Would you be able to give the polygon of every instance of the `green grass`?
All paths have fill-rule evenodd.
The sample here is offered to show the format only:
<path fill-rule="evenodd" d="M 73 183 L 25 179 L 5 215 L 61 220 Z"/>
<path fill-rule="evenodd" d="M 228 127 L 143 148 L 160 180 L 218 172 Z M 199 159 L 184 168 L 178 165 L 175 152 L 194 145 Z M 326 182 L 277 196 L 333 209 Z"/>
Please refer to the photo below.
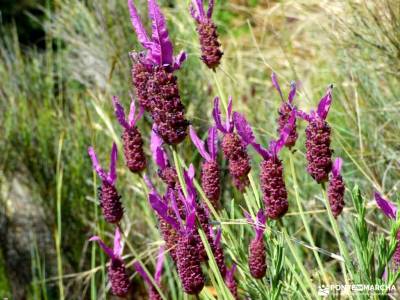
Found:
<path fill-rule="evenodd" d="M 223 229 L 222 241 L 229 264 L 234 261 L 238 264 L 237 276 L 240 294 L 255 299 L 315 299 L 318 285 L 342 283 L 382 283 L 382 273 L 395 248 L 396 224 L 388 222 L 373 203 L 372 190 L 378 190 L 397 202 L 400 179 L 399 116 L 400 109 L 399 54 L 400 4 L 393 0 L 356 2 L 352 1 L 252 1 L 246 6 L 243 1 L 217 1 L 216 16 L 224 51 L 221 67 L 214 74 L 201 63 L 195 27 L 187 11 L 187 1 L 162 1 L 176 53 L 184 48 L 190 56 L 177 74 L 187 115 L 198 132 L 203 133 L 211 123 L 212 97 L 219 95 L 225 110 L 228 95 L 233 95 L 234 110 L 243 112 L 254 127 L 258 139 L 265 145 L 276 136 L 276 122 L 279 99 L 270 82 L 271 71 L 277 72 L 282 88 L 287 91 L 291 79 L 302 82 L 295 104 L 306 111 L 314 107 L 329 83 L 334 83 L 334 100 L 328 120 L 332 127 L 334 155 L 344 158 L 344 176 L 347 186 L 345 212 L 336 222 L 326 207 L 324 194 L 305 171 L 304 123 L 299 124 L 300 137 L 294 153 L 282 152 L 290 205 L 289 213 L 280 223 L 269 221 L 265 236 L 268 253 L 268 275 L 263 281 L 251 279 L 247 265 L 247 244 L 254 233 L 242 215 L 242 207 L 254 214 L 263 205 L 258 180 L 260 158 L 252 149 L 251 187 L 243 195 L 232 189 L 229 176 L 224 176 L 223 189 L 224 210 L 212 213 L 214 219 Z M 43 26 L 46 32 L 44 50 L 20 46 L 15 26 L 0 24 L 0 75 L 3 79 L 0 88 L 0 158 L 1 182 L 23 172 L 32 179 L 29 188 L 41 197 L 37 204 L 44 207 L 48 216 L 45 224 L 52 229 L 57 266 L 50 266 L 44 250 L 32 244 L 32 282 L 27 294 L 30 299 L 72 299 L 79 298 L 104 299 L 108 293 L 106 266 L 107 259 L 95 245 L 88 244 L 87 239 L 96 233 L 111 242 L 113 228 L 103 221 L 96 197 L 98 180 L 92 170 L 86 150 L 89 145 L 94 145 L 100 161 L 106 163 L 113 139 L 121 150 L 120 129 L 113 115 L 111 96 L 118 95 L 127 108 L 131 89 L 129 50 L 140 49 L 131 27 L 125 1 L 87 1 L 69 0 L 47 5 Z M 136 299 L 145 299 L 144 286 L 131 267 L 134 260 L 140 260 L 152 275 L 157 249 L 162 242 L 157 230 L 157 221 L 146 199 L 147 191 L 141 177 L 128 173 L 119 154 L 117 187 L 122 195 L 125 211 L 123 223 L 125 242 L 124 257 L 132 273 Z M 205 272 L 210 276 L 200 299 L 230 298 L 212 259 Z M 172 260 L 166 259 L 163 283 L 165 299 L 184 299 Z M 187 139 L 171 155 L 171 160 L 181 168 L 193 163 L 198 166 L 201 159 Z M 4 255 L 0 255 L 0 293 L 10 296 L 12 288 L 7 273 Z M 138 125 L 144 134 L 146 153 L 149 157 L 150 118 L 146 117 Z M 158 186 L 154 163 L 150 162 L 148 171 Z M 145 0 L 138 2 L 142 15 L 146 15 Z M 398 275 L 389 271 L 388 282 L 396 282 Z M 200 197 L 210 206 L 208 201 L 196 181 Z M 1 209 L 7 202 L 2 192 Z"/>

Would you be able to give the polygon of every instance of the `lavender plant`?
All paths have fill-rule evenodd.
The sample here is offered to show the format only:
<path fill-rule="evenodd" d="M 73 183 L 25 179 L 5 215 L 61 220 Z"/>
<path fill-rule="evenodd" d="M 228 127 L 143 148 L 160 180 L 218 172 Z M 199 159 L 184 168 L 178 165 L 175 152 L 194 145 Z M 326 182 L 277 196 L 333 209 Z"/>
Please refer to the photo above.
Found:
<path fill-rule="evenodd" d="M 217 131 L 216 127 L 211 127 L 208 132 L 208 137 L 207 144 L 208 152 L 205 147 L 205 143 L 198 137 L 195 131 L 191 125 L 190 128 L 190 136 L 192 141 L 205 161 L 202 163 L 201 178 L 201 185 L 204 192 L 207 197 L 211 202 L 217 211 L 221 206 L 219 201 L 220 197 L 220 169 L 219 165 L 217 161 L 217 154 L 218 148 Z"/>
<path fill-rule="evenodd" d="M 345 187 L 343 179 L 341 175 L 341 170 L 343 162 L 342 158 L 336 158 L 336 159 L 333 165 L 331 174 L 329 182 L 327 194 L 328 194 L 328 198 L 331 208 L 333 216 L 336 218 L 342 213 L 345 204 L 344 199 Z"/>
<path fill-rule="evenodd" d="M 110 159 L 110 164 L 108 173 L 103 170 L 100 165 L 93 147 L 89 147 L 88 150 L 89 155 L 92 161 L 93 168 L 95 169 L 102 181 L 101 187 L 99 189 L 99 197 L 100 205 L 102 209 L 103 215 L 105 219 L 108 223 L 118 223 L 121 219 L 123 215 L 123 209 L 122 204 L 120 200 L 121 197 L 118 193 L 115 184 L 117 177 L 116 171 L 117 151 L 117 147 L 115 143 L 113 143 Z"/>
<path fill-rule="evenodd" d="M 143 140 L 141 134 L 138 129 L 136 125 L 137 121 L 142 117 L 143 113 L 143 109 L 141 108 L 136 116 L 136 111 L 135 102 L 133 98 L 131 100 L 130 111 L 127 121 L 124 110 L 117 96 L 113 96 L 113 103 L 116 117 L 118 121 L 124 130 L 122 136 L 124 152 L 126 164 L 130 171 L 134 173 L 138 173 L 144 170 L 146 166 L 146 158 L 143 149 Z"/>
<path fill-rule="evenodd" d="M 117 296 L 121 297 L 125 297 L 128 293 L 131 285 L 129 277 L 127 273 L 126 267 L 122 258 L 122 253 L 123 249 L 121 245 L 121 235 L 118 227 L 116 227 L 114 237 L 114 244 L 113 249 L 109 248 L 102 240 L 100 237 L 96 236 L 91 237 L 88 241 L 97 241 L 103 250 L 110 259 L 110 263 L 108 269 L 108 276 L 111 286 L 112 293 Z"/>
<path fill-rule="evenodd" d="M 238 133 L 246 144 L 252 145 L 257 152 L 264 158 L 260 165 L 261 172 L 260 175 L 260 182 L 264 201 L 268 218 L 275 219 L 281 218 L 288 210 L 289 206 L 287 198 L 287 192 L 283 175 L 283 167 L 282 162 L 278 157 L 278 153 L 284 146 L 293 129 L 296 117 L 296 111 L 294 108 L 278 140 L 270 142 L 268 150 L 264 148 L 259 144 L 257 143 L 251 127 L 248 123 L 244 116 L 239 113 L 235 112 L 233 116 Z"/>
<path fill-rule="evenodd" d="M 296 83 L 294 82 L 291 83 L 291 88 L 289 92 L 287 101 L 284 100 L 283 94 L 278 81 L 276 74 L 272 72 L 272 82 L 274 86 L 278 92 L 282 101 L 282 103 L 278 111 L 279 116 L 277 121 L 278 125 L 278 134 L 281 134 L 287 123 L 295 106 L 294 107 L 293 103 L 296 93 Z M 296 128 L 296 119 L 295 119 L 287 138 L 285 144 L 286 147 L 290 149 L 294 146 L 298 138 L 298 134 Z"/>
<path fill-rule="evenodd" d="M 255 237 L 251 241 L 249 245 L 249 250 L 248 264 L 251 275 L 252 276 L 257 279 L 262 279 L 266 274 L 267 269 L 266 252 L 263 237 L 265 229 L 266 217 L 261 208 L 258 213 L 255 222 L 250 214 L 245 211 L 245 216 L 249 224 L 251 224 L 254 229 L 255 233 Z"/>
<path fill-rule="evenodd" d="M 201 57 L 202 61 L 206 64 L 208 68 L 215 70 L 218 66 L 223 55 L 223 53 L 220 48 L 221 44 L 218 40 L 217 27 L 213 21 L 212 17 L 214 5 L 214 0 L 209 0 L 208 5 L 208 9 L 206 13 L 203 6 L 203 0 L 193 0 L 190 4 L 190 12 L 191 16 L 195 19 L 201 48 Z"/>
<path fill-rule="evenodd" d="M 149 111 L 155 124 L 157 124 L 157 132 L 167 144 L 177 144 L 183 141 L 187 134 L 187 128 L 189 124 L 185 117 L 184 108 L 180 98 L 176 75 L 175 77 L 173 73 L 180 68 L 186 57 L 186 53 L 182 52 L 176 57 L 173 56 L 173 47 L 169 37 L 165 19 L 156 1 L 157 0 L 148 0 L 148 5 L 149 17 L 152 23 L 152 35 L 151 40 L 142 23 L 132 0 L 128 0 L 128 3 L 132 24 L 136 32 L 138 40 L 145 49 L 145 53 L 139 53 L 135 52 L 131 53 L 134 65 L 132 71 L 133 84 L 136 88 L 139 101 L 145 110 Z"/>
<path fill-rule="evenodd" d="M 248 175 L 251 169 L 250 160 L 246 150 L 246 144 L 241 140 L 239 135 L 234 130 L 234 121 L 232 117 L 232 99 L 230 96 L 229 99 L 226 117 L 225 124 L 222 124 L 221 117 L 221 112 L 219 106 L 219 99 L 217 96 L 214 100 L 213 116 L 217 129 L 223 133 L 222 148 L 224 154 L 228 161 L 229 171 L 235 185 L 242 193 L 249 184 Z"/>
<path fill-rule="evenodd" d="M 299 111 L 299 116 L 308 122 L 308 125 L 306 129 L 306 157 L 308 162 L 307 169 L 308 173 L 312 176 L 317 183 L 322 183 L 328 181 L 330 172 L 332 168 L 332 149 L 330 148 L 331 138 L 331 129 L 326 120 L 332 101 L 332 92 L 333 86 L 330 86 L 325 94 L 320 101 L 316 112 L 313 111 L 309 114 Z"/>

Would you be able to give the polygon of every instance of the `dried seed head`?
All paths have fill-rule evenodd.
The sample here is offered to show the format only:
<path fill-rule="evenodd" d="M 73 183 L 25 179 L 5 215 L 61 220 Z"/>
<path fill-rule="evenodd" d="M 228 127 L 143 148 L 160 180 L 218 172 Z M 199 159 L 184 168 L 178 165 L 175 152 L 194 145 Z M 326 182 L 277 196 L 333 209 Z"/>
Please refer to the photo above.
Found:
<path fill-rule="evenodd" d="M 218 163 L 215 161 L 207 161 L 202 164 L 201 181 L 202 188 L 206 196 L 210 201 L 215 209 L 217 210 L 220 208 L 220 204 L 219 200 L 220 196 L 220 169 Z"/>
<path fill-rule="evenodd" d="M 148 80 L 147 85 L 147 95 L 150 102 L 150 110 L 153 120 L 157 126 L 157 134 L 168 144 L 179 144 L 186 136 L 189 123 L 185 118 L 184 107 L 181 102 L 176 78 L 172 73 L 167 71 L 165 67 L 155 66 L 152 75 Z"/>
<path fill-rule="evenodd" d="M 121 260 L 117 258 L 116 259 L 112 259 L 108 268 L 108 275 L 111 286 L 112 293 L 117 296 L 122 297 L 126 296 L 128 294 L 130 286 L 130 282 L 128 274 L 127 274 L 125 266 L 122 260 Z"/>
<path fill-rule="evenodd" d="M 283 169 L 282 162 L 276 157 L 271 156 L 269 159 L 265 160 L 261 163 L 261 168 L 260 178 L 263 195 L 264 202 L 266 207 L 266 214 L 268 218 L 274 219 L 278 219 L 284 215 L 288 211 L 288 207 L 287 192 L 283 176 Z"/>
<path fill-rule="evenodd" d="M 267 267 L 266 262 L 266 252 L 263 240 L 262 238 L 258 239 L 256 238 L 251 241 L 251 242 L 249 246 L 249 254 L 248 263 L 250 271 L 251 274 L 253 278 L 259 279 L 263 278 L 266 274 Z"/>
<path fill-rule="evenodd" d="M 328 193 L 327 191 L 329 202 L 331 207 L 332 213 L 335 218 L 340 215 L 343 209 L 345 204 L 344 199 L 345 187 L 342 176 L 341 175 L 337 176 L 332 175 L 330 179 L 328 189 Z"/>
<path fill-rule="evenodd" d="M 289 103 L 285 102 L 283 102 L 278 112 L 279 114 L 278 121 L 277 119 L 278 125 L 278 134 L 282 134 L 281 133 L 284 129 L 291 115 L 292 110 L 294 109 L 292 107 Z M 296 120 L 293 125 L 292 124 L 291 129 L 286 140 L 285 145 L 287 147 L 290 149 L 294 146 L 297 140 L 298 136 L 298 134 L 296 128 Z"/>
<path fill-rule="evenodd" d="M 332 151 L 330 148 L 330 144 L 331 140 L 330 138 L 331 130 L 327 122 L 320 118 L 313 118 L 309 123 L 306 129 L 306 156 L 308 163 L 307 170 L 310 175 L 319 183 L 325 182 L 329 179 L 329 174 L 332 168 Z"/>
<path fill-rule="evenodd" d="M 190 294 L 198 294 L 203 289 L 205 281 L 201 268 L 197 245 L 198 241 L 194 237 L 193 233 L 189 233 L 180 236 L 177 247 L 177 264 L 178 274 L 180 278 L 183 288 L 184 292 Z"/>
<path fill-rule="evenodd" d="M 128 129 L 125 129 L 122 135 L 124 152 L 126 163 L 131 172 L 137 173 L 143 171 L 146 166 L 146 158 L 143 149 L 143 140 L 141 135 L 136 126 L 134 126 Z"/>
<path fill-rule="evenodd" d="M 132 76 L 133 84 L 136 90 L 136 94 L 140 104 L 146 111 L 150 111 L 151 105 L 150 99 L 149 98 L 147 94 L 147 82 L 150 77 L 151 79 L 152 72 L 153 71 L 144 64 L 140 62 L 138 62 L 133 65 L 132 72 Z"/>
<path fill-rule="evenodd" d="M 123 215 L 123 209 L 122 205 L 120 201 L 121 197 L 118 193 L 114 185 L 109 184 L 107 181 L 103 181 L 101 186 L 99 189 L 99 197 L 100 205 L 102 209 L 103 215 L 105 219 L 108 223 L 114 223 L 112 224 L 118 223 L 121 219 Z"/>
<path fill-rule="evenodd" d="M 197 30 L 199 35 L 199 39 L 201 48 L 201 58 L 206 65 L 211 69 L 215 69 L 220 63 L 221 58 L 223 53 L 220 49 L 221 45 L 218 40 L 217 28 L 211 19 L 203 19 L 205 20 L 197 24 Z"/>

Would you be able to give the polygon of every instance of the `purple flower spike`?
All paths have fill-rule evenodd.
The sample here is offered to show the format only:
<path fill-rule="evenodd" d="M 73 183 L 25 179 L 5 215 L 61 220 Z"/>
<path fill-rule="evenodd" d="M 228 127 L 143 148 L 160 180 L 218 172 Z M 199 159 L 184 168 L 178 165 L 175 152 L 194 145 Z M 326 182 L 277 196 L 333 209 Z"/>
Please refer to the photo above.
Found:
<path fill-rule="evenodd" d="M 221 113 L 219 107 L 219 100 L 216 96 L 214 103 L 213 115 L 217 129 L 223 133 L 222 148 L 224 155 L 228 160 L 229 162 L 228 166 L 230 175 L 231 175 L 235 186 L 237 187 L 242 193 L 249 184 L 248 175 L 251 168 L 250 163 L 250 159 L 246 151 L 247 142 L 241 138 L 238 134 L 233 131 L 235 126 L 232 114 L 232 99 L 230 96 L 229 100 L 225 125 L 222 125 L 221 116 L 220 118 Z"/>
<path fill-rule="evenodd" d="M 110 259 L 110 264 L 108 268 L 108 277 L 111 284 L 111 289 L 113 294 L 120 297 L 124 297 L 128 294 L 130 287 L 130 282 L 129 277 L 127 273 L 125 265 L 122 259 L 122 255 L 121 236 L 118 226 L 115 231 L 114 240 L 114 246 L 112 250 L 105 245 L 99 236 L 94 236 L 88 240 L 91 241 L 97 241 L 101 247 Z"/>
<path fill-rule="evenodd" d="M 300 111 L 296 114 L 301 118 L 309 122 L 309 123 L 306 129 L 306 157 L 308 162 L 307 167 L 308 172 L 318 183 L 322 183 L 328 181 L 330 172 L 332 169 L 332 149 L 330 149 L 331 137 L 331 129 L 326 120 L 332 101 L 332 90 L 333 86 L 331 85 L 320 101 L 318 106 L 317 113 L 313 111 L 309 114 Z"/>
<path fill-rule="evenodd" d="M 198 137 L 195 131 L 191 125 L 190 127 L 190 136 L 194 144 L 198 150 L 201 155 L 206 161 L 202 163 L 201 178 L 201 182 L 202 188 L 205 193 L 207 197 L 211 202 L 214 208 L 218 210 L 220 207 L 219 199 L 220 197 L 220 168 L 216 160 L 217 156 L 217 129 L 214 127 L 210 128 L 207 142 L 208 148 L 207 152 L 205 148 L 205 143 Z"/>
<path fill-rule="evenodd" d="M 209 68 L 214 70 L 220 63 L 221 58 L 223 53 L 220 49 L 221 45 L 218 40 L 217 28 L 211 18 L 213 13 L 214 1 L 210 0 L 208 9 L 206 14 L 204 9 L 202 0 L 192 0 L 189 6 L 189 10 L 192 17 L 195 19 L 197 27 L 197 31 L 199 35 L 199 40 L 202 54 L 201 58 L 203 61 Z"/>
<path fill-rule="evenodd" d="M 146 54 L 139 54 L 135 53 L 131 54 L 134 64 L 132 71 L 132 77 L 134 86 L 135 86 L 139 102 L 144 109 L 150 113 L 154 122 L 157 126 L 158 133 L 165 142 L 172 145 L 178 144 L 184 140 L 187 134 L 187 128 L 189 124 L 185 117 L 184 107 L 180 99 L 177 78 L 172 74 L 175 70 L 179 69 L 186 58 L 186 54 L 182 52 L 176 57 L 173 56 L 173 47 L 169 37 L 165 19 L 156 0 L 148 0 L 148 10 L 152 25 L 152 34 L 150 40 L 140 20 L 132 0 L 128 0 L 128 5 L 130 10 L 132 23 L 140 41 L 146 50 Z"/>
<path fill-rule="evenodd" d="M 127 121 L 126 118 L 125 113 L 123 108 L 117 96 L 113 96 L 113 103 L 115 111 L 116 116 L 119 122 L 124 129 L 122 136 L 124 152 L 127 167 L 134 173 L 139 173 L 145 169 L 146 165 L 146 158 L 143 149 L 143 140 L 141 134 L 136 126 L 136 122 L 139 120 L 143 113 L 142 107 L 135 117 L 135 101 L 131 96 L 131 102 L 129 115 Z"/>
<path fill-rule="evenodd" d="M 341 158 L 337 158 L 334 163 L 331 174 L 328 187 L 328 193 L 327 191 L 328 198 L 332 212 L 332 213 L 335 218 L 340 215 L 343 210 L 345 204 L 344 199 L 345 187 L 343 179 L 341 175 L 341 169 L 343 162 Z"/>
<path fill-rule="evenodd" d="M 96 171 L 99 175 L 102 181 L 101 187 L 99 189 L 99 199 L 102 210 L 103 215 L 106 221 L 113 224 L 118 223 L 121 219 L 123 215 L 123 208 L 119 198 L 121 198 L 118 193 L 115 186 L 116 176 L 117 178 L 116 171 L 117 149 L 115 142 L 113 145 L 110 160 L 110 169 L 108 173 L 103 170 L 98 162 L 97 157 L 93 148 L 89 146 L 88 153 L 92 160 L 93 166 Z"/>
<path fill-rule="evenodd" d="M 261 209 L 257 215 L 257 219 L 255 223 L 250 215 L 246 211 L 244 212 L 247 220 L 253 227 L 256 233 L 255 239 L 252 239 L 249 245 L 249 254 L 248 263 L 251 275 L 255 278 L 259 279 L 263 278 L 266 274 L 267 267 L 266 260 L 266 251 L 265 246 L 263 240 L 263 234 L 265 230 L 266 217 L 265 216 Z"/>
<path fill-rule="evenodd" d="M 277 77 L 275 73 L 272 73 L 271 77 L 272 83 L 275 88 L 278 92 L 279 93 L 282 100 L 283 102 L 284 100 L 283 95 L 278 81 Z"/>
<path fill-rule="evenodd" d="M 397 205 L 392 202 L 382 197 L 382 195 L 377 192 L 375 192 L 374 195 L 377 205 L 386 216 L 392 219 L 396 219 L 397 215 Z"/>

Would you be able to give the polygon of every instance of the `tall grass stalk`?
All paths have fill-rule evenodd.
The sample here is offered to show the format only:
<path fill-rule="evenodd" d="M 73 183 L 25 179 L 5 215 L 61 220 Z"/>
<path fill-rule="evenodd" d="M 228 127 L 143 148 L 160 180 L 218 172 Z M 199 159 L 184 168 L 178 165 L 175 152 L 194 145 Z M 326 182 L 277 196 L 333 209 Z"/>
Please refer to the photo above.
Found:
<path fill-rule="evenodd" d="M 62 134 L 59 139 L 57 156 L 56 179 L 57 192 L 56 195 L 56 208 L 57 224 L 57 228 L 55 234 L 57 261 L 58 278 L 59 298 L 62 300 L 65 298 L 64 292 L 63 275 L 63 263 L 61 246 L 62 232 L 62 197 L 63 177 L 62 156 L 62 152 L 64 137 Z"/>

